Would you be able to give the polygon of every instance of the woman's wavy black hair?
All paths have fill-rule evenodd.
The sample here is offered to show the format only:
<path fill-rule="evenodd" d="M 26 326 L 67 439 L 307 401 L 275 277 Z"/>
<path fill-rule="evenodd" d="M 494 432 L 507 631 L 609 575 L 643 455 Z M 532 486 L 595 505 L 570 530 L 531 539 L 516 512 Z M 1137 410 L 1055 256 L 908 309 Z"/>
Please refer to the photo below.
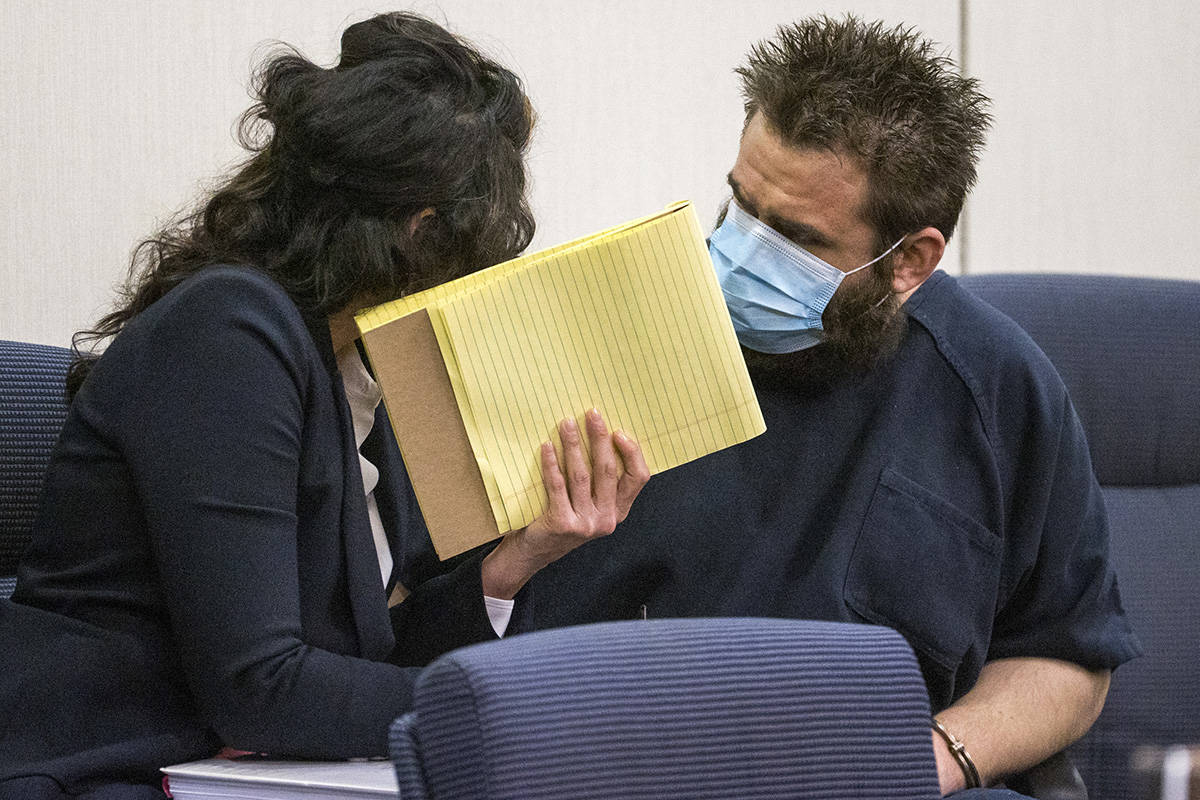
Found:
<path fill-rule="evenodd" d="M 330 314 L 356 302 L 381 301 L 419 290 L 515 256 L 529 244 L 535 226 L 525 195 L 524 153 L 533 125 L 532 111 L 518 77 L 433 22 L 409 13 L 388 13 L 349 26 L 342 35 L 340 60 L 331 68 L 319 67 L 289 47 L 272 55 L 258 69 L 253 84 L 257 102 L 240 118 L 239 141 L 252 155 L 217 190 L 134 249 L 129 274 L 116 309 L 73 338 L 75 357 L 68 380 L 68 397 L 77 392 L 95 358 L 94 349 L 188 276 L 214 263 L 250 265 L 271 275 L 307 313 Z"/>

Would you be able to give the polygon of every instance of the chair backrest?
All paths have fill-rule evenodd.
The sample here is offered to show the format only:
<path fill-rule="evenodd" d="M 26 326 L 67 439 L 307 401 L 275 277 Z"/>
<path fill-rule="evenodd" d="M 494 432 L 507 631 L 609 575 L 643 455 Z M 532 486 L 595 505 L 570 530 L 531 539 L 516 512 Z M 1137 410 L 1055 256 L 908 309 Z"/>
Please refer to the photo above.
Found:
<path fill-rule="evenodd" d="M 930 736 L 928 699 L 915 657 L 902 636 L 886 628 L 840 623 L 730 618 L 612 622 L 550 630 L 464 648 L 443 656 L 426 669 L 416 685 L 414 711 L 392 725 L 391 742 L 402 797 L 471 800 L 511 798 L 694 798 L 709 797 L 936 798 L 939 794 Z"/>
<path fill-rule="evenodd" d="M 1134 797 L 1129 762 L 1135 746 L 1200 742 L 1200 282 L 1103 276 L 1037 274 L 965 276 L 961 281 L 969 290 L 1013 318 L 1033 337 L 1062 375 L 1085 429 L 1110 518 L 1110 544 L 1123 602 L 1147 653 L 1116 671 L 1105 710 L 1091 732 L 1070 751 L 1094 798 L 1109 800 Z"/>
<path fill-rule="evenodd" d="M 66 415 L 65 377 L 70 361 L 70 351 L 64 348 L 0 340 L 0 598 L 8 597 L 14 588 L 17 563 L 29 541 L 50 454 Z"/>

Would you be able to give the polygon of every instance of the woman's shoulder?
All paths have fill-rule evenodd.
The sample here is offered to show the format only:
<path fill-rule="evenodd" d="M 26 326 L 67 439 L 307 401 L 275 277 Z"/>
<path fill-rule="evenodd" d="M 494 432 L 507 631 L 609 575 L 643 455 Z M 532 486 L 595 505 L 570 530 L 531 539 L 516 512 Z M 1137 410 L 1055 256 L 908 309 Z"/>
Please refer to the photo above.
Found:
<path fill-rule="evenodd" d="M 205 312 L 229 313 L 243 307 L 269 310 L 293 317 L 298 321 L 303 322 L 299 309 L 283 287 L 265 272 L 254 267 L 228 264 L 214 264 L 200 269 L 180 282 L 144 312 L 157 314 Z"/>
<path fill-rule="evenodd" d="M 249 266 L 215 264 L 203 268 L 182 281 L 144 311 L 129 326 L 130 330 L 137 329 L 143 338 L 150 337 L 167 341 L 179 337 L 219 342 L 228 337 L 239 337 L 251 332 L 291 348 L 307 349 L 313 345 L 309 321 L 283 287 L 263 271 Z"/>
<path fill-rule="evenodd" d="M 205 267 L 180 282 L 131 321 L 112 342 L 88 378 L 109 375 L 121 389 L 128 381 L 150 381 L 160 374 L 175 382 L 195 373 L 210 380 L 244 370 L 264 378 L 281 370 L 299 385 L 306 384 L 310 376 L 321 373 L 322 351 L 315 338 L 321 333 L 277 282 L 260 270 L 250 267 L 219 264 Z"/>

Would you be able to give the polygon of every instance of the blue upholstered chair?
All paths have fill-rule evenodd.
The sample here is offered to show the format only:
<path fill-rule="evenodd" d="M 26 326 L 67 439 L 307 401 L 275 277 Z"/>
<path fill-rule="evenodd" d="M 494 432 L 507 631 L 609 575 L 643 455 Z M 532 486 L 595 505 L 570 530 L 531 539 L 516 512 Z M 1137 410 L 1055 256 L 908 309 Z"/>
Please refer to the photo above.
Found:
<path fill-rule="evenodd" d="M 928 699 L 916 660 L 904 639 L 890 629 L 852 624 L 765 619 L 688 619 L 615 622 L 557 629 L 464 648 L 442 657 L 427 668 L 416 686 L 414 711 L 392 725 L 391 742 L 402 798 L 473 800 L 538 799 L 819 797 L 824 798 L 936 798 L 939 794 L 930 736 Z"/>
<path fill-rule="evenodd" d="M 1062 375 L 1084 426 L 1110 518 L 1111 548 L 1124 603 L 1147 654 L 1116 671 L 1106 707 L 1092 731 L 1070 751 L 1093 800 L 1123 800 L 1137 796 L 1129 764 L 1135 745 L 1200 744 L 1200 282 L 1071 275 L 968 275 L 962 282 L 971 291 L 1010 316 L 1034 338 Z"/>
<path fill-rule="evenodd" d="M 62 348 L 0 340 L 0 598 L 8 597 L 13 592 L 17 562 L 29 540 L 50 453 L 66 415 L 65 376 L 70 360 L 70 351 Z"/>

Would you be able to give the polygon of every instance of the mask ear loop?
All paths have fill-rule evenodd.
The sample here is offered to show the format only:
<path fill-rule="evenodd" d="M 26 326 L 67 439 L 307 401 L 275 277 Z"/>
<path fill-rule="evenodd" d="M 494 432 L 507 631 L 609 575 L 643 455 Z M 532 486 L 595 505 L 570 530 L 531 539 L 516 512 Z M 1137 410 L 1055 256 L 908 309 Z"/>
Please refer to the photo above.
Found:
<path fill-rule="evenodd" d="M 848 275 L 868 267 L 879 261 L 896 249 L 904 240 L 908 236 L 905 234 L 881 254 L 865 264 L 846 273 Z M 877 308 L 885 302 L 894 293 L 886 293 L 864 313 Z"/>
<path fill-rule="evenodd" d="M 846 275 L 850 275 L 873 265 L 888 255 L 903 242 L 907 235 L 907 233 L 880 254 L 868 262 L 845 273 Z"/>

